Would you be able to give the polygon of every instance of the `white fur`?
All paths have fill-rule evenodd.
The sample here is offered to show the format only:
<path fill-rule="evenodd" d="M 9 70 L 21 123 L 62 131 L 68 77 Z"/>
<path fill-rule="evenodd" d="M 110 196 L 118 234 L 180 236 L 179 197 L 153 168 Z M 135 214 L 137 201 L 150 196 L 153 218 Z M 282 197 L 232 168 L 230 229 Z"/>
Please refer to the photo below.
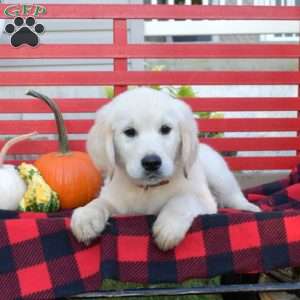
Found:
<path fill-rule="evenodd" d="M 115 215 L 154 214 L 158 216 L 153 228 L 153 236 L 158 246 L 163 250 L 167 250 L 176 246 L 184 237 L 195 217 L 200 214 L 212 214 L 217 212 L 217 204 L 221 207 L 229 207 L 258 212 L 259 208 L 247 201 L 241 192 L 238 184 L 221 156 L 207 145 L 198 143 L 197 132 L 197 126 L 190 108 L 183 102 L 173 98 L 165 93 L 147 88 L 137 88 L 117 96 L 114 100 L 99 111 L 94 125 L 89 134 L 87 144 L 87 149 L 97 167 L 107 173 L 107 179 L 98 198 L 86 205 L 75 210 L 72 216 L 71 229 L 78 240 L 87 243 L 99 235 L 104 228 L 109 217 Z M 154 154 L 161 157 L 162 163 L 158 174 L 149 178 L 142 166 L 141 161 L 144 156 Z M 123 132 L 130 127 L 136 129 L 138 133 L 136 137 L 128 137 Z M 169 134 L 163 135 L 160 131 L 161 125 L 167 125 L 172 128 Z M 168 179 L 169 184 L 156 185 Z"/>

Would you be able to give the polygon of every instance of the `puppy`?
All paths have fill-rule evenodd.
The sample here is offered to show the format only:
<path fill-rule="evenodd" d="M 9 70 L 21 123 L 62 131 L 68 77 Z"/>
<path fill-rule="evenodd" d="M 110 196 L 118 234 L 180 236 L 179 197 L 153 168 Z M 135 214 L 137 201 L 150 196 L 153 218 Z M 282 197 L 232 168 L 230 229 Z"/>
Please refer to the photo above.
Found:
<path fill-rule="evenodd" d="M 84 206 L 76 209 L 72 215 L 71 224 L 72 232 L 79 241 L 87 243 L 101 234 L 110 216 L 121 215 L 155 214 L 157 218 L 153 227 L 153 235 L 156 243 L 160 249 L 167 250 L 176 246 L 184 237 L 195 217 L 204 214 L 213 214 L 217 212 L 217 207 L 228 207 L 256 212 L 261 211 L 258 207 L 250 203 L 243 195 L 236 180 L 221 156 L 206 144 L 199 144 L 197 135 L 198 129 L 191 110 L 184 102 L 174 98 L 163 92 L 148 88 L 142 87 L 122 93 L 111 102 L 98 111 L 95 123 L 89 133 L 87 141 L 87 149 L 95 165 L 106 174 L 106 180 L 98 198 Z"/>

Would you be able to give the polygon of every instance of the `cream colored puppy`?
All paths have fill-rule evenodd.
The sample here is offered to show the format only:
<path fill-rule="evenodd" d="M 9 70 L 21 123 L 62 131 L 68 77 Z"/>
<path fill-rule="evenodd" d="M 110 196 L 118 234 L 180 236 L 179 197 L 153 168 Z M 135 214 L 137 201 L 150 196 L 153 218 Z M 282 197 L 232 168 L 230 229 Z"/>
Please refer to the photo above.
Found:
<path fill-rule="evenodd" d="M 121 94 L 99 111 L 94 125 L 89 133 L 87 143 L 87 149 L 97 167 L 106 172 L 107 178 L 99 196 L 88 204 L 75 210 L 72 216 L 71 229 L 78 240 L 87 243 L 101 234 L 110 216 L 121 215 L 153 214 L 158 215 L 153 227 L 153 236 L 159 248 L 165 251 L 174 247 L 184 238 L 195 217 L 201 214 L 212 214 L 217 212 L 217 207 L 229 207 L 256 212 L 261 211 L 258 207 L 248 202 L 242 194 L 238 184 L 221 156 L 207 145 L 198 143 L 197 132 L 197 126 L 190 108 L 183 102 L 173 98 L 166 93 L 147 88 L 137 88 Z"/>

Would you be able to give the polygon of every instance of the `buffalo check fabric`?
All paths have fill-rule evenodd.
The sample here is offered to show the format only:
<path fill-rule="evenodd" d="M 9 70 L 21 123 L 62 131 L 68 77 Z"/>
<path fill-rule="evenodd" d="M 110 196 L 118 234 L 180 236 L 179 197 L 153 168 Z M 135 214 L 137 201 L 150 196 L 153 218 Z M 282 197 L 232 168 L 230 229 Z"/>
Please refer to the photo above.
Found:
<path fill-rule="evenodd" d="M 262 208 L 263 212 L 257 214 L 229 209 L 223 209 L 218 214 L 200 216 L 196 218 L 185 239 L 173 250 L 164 253 L 155 246 L 151 234 L 151 229 L 155 220 L 154 216 L 119 217 L 110 219 L 104 233 L 88 247 L 77 242 L 70 232 L 70 211 L 55 214 L 31 213 L 23 213 L 0 211 L 0 299 L 52 299 L 97 290 L 104 279 L 112 279 L 142 283 L 178 282 L 191 278 L 205 278 L 232 272 L 239 273 L 262 272 L 289 266 L 300 266 L 300 167 L 297 167 L 288 178 L 245 191 L 246 196 Z"/>

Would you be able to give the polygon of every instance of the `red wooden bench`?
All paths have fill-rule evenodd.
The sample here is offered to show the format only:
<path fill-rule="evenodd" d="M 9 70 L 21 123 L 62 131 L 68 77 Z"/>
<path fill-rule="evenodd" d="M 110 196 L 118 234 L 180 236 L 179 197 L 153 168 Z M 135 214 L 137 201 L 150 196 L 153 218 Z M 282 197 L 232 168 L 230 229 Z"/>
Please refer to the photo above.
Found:
<path fill-rule="evenodd" d="M 130 85 L 212 85 L 220 85 L 300 85 L 300 71 L 160 71 L 129 71 L 127 67 L 129 59 L 159 58 L 217 58 L 234 59 L 259 58 L 298 59 L 300 55 L 300 45 L 296 44 L 139 44 L 129 44 L 127 40 L 127 21 L 131 19 L 167 19 L 248 20 L 300 20 L 300 7 L 293 7 L 177 6 L 123 5 L 58 5 L 45 5 L 47 13 L 38 18 L 43 19 L 113 19 L 113 44 L 78 44 L 74 45 L 43 44 L 36 48 L 24 46 L 16 49 L 8 45 L 0 45 L 0 59 L 36 59 L 113 58 L 113 71 L 87 71 L 39 72 L 19 71 L 0 72 L 0 87 L 7 86 L 13 87 L 18 86 L 92 86 L 113 85 L 116 94 L 122 92 Z M 207 138 L 203 140 L 221 151 L 261 151 L 294 150 L 295 154 L 291 156 L 281 156 L 225 157 L 233 170 L 289 170 L 299 162 L 300 138 L 298 134 L 293 137 L 261 137 Z M 195 111 L 291 111 L 298 112 L 300 108 L 299 96 L 295 97 L 276 97 L 266 98 L 260 97 L 238 98 L 201 98 L 185 99 Z M 300 132 L 300 119 L 296 117 L 286 118 L 266 117 L 262 118 L 233 118 L 201 120 L 201 130 L 205 132 L 240 132 L 273 131 L 284 132 L 291 131 L 296 133 Z M 80 99 L 57 99 L 63 113 L 73 113 L 74 119 L 66 121 L 69 134 L 85 134 L 93 124 L 91 119 L 78 120 L 76 114 L 82 112 L 94 112 L 105 103 L 108 99 L 82 98 Z M 0 120 L 0 134 L 9 136 L 29 132 L 37 129 L 42 134 L 52 134 L 56 132 L 54 120 Z M 49 112 L 48 108 L 37 100 L 23 97 L 25 99 L 1 99 L 0 106 L 0 114 L 31 113 L 44 113 Z M 54 140 L 37 140 L 25 142 L 13 148 L 12 153 L 18 155 L 39 154 L 56 150 L 58 145 Z M 203 288 L 183 291 L 187 293 L 240 292 L 241 286 L 222 286 L 215 288 Z M 241 288 L 245 291 L 299 289 L 299 285 L 286 284 L 266 287 L 248 285 Z M 114 295 L 167 294 L 183 293 L 178 290 L 167 291 L 163 290 L 155 291 L 118 292 Z M 85 141 L 79 138 L 71 142 L 71 148 L 75 150 L 84 150 Z M 4 14 L 5 4 L 0 4 L 0 18 L 9 18 Z M 12 159 L 11 163 L 18 163 L 18 159 Z M 101 296 L 110 296 L 106 292 Z M 2 138 L 0 146 L 5 142 Z"/>

